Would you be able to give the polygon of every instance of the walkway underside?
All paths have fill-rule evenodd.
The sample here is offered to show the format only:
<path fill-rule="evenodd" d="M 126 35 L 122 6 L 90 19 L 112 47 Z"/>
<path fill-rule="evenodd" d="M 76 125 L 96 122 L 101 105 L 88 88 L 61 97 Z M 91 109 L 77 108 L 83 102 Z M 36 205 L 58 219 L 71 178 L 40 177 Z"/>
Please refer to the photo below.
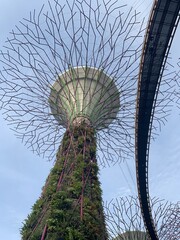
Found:
<path fill-rule="evenodd" d="M 179 19 L 180 1 L 178 0 L 156 0 L 154 3 L 153 8 L 151 13 L 145 38 L 143 51 L 141 61 L 139 77 L 137 102 L 136 111 L 136 167 L 138 190 L 139 197 L 143 216 L 146 227 L 152 240 L 158 239 L 152 216 L 149 200 L 148 177 L 148 162 L 150 138 L 151 130 L 156 98 L 157 98 L 158 90 L 168 53 L 170 48 Z"/>

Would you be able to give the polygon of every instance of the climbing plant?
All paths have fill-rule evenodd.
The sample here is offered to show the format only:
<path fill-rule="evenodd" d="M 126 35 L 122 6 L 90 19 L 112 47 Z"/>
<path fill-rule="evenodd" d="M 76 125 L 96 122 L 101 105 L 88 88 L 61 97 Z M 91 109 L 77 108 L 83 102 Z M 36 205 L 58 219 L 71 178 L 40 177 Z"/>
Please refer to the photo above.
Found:
<path fill-rule="evenodd" d="M 94 129 L 88 126 L 85 123 L 67 130 L 65 134 L 61 145 L 57 154 L 57 160 L 49 175 L 43 188 L 42 194 L 32 208 L 32 212 L 25 221 L 21 231 L 22 237 L 23 240 L 40 240 L 44 239 L 49 240 L 85 240 L 103 240 L 107 239 L 107 232 L 105 226 L 105 222 L 102 204 L 102 192 L 100 187 L 100 183 L 98 179 L 98 167 L 96 157 L 96 141 Z"/>

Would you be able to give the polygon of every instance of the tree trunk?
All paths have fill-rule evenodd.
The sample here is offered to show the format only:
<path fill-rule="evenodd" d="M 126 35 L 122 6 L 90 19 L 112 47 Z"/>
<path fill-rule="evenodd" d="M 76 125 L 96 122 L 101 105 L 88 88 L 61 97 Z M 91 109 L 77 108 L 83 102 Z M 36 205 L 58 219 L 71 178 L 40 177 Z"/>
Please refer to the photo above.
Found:
<path fill-rule="evenodd" d="M 102 204 L 102 192 L 100 187 L 100 183 L 98 179 L 98 169 L 96 157 L 96 141 L 94 129 L 93 129 L 83 122 L 80 126 L 74 126 L 72 130 L 67 130 L 62 141 L 62 145 L 59 149 L 56 162 L 47 179 L 42 194 L 33 207 L 32 213 L 27 218 L 21 231 L 23 240 L 104 240 L 108 239 L 105 225 L 105 221 Z"/>

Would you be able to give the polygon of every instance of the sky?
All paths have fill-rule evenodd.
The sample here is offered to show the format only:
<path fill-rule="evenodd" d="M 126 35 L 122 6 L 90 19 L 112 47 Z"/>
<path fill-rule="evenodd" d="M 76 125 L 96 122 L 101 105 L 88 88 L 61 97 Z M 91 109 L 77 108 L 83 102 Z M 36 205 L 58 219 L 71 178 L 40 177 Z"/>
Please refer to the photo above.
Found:
<path fill-rule="evenodd" d="M 41 189 L 50 170 L 54 162 L 48 162 L 44 159 L 35 155 L 20 142 L 14 135 L 10 128 L 4 120 L 1 111 L 0 114 L 0 124 L 1 128 L 0 141 L 0 187 L 1 191 L 0 204 L 0 239 L 7 240 L 20 240 L 20 235 L 19 230 L 22 226 L 22 222 L 31 211 L 31 207 L 40 195 Z M 169 116 L 168 121 L 159 134 L 156 140 L 151 143 L 150 153 L 149 176 L 150 194 L 159 198 L 174 202 L 179 201 L 180 163 L 180 127 L 178 127 L 180 118 L 179 112 L 177 108 L 173 108 L 172 114 Z M 130 195 L 136 195 L 135 165 L 133 160 L 102 169 L 99 176 L 102 183 L 103 195 L 104 201 L 109 201 L 113 198 Z M 19 0 L 0 0 L 0 50 L 6 38 L 11 30 L 22 18 L 27 16 L 31 10 L 40 8 L 44 1 L 40 0 L 33 0 L 29 1 Z M 142 15 L 148 18 L 151 2 L 150 0 L 138 1 L 132 0 L 128 2 L 139 9 L 142 9 Z M 172 59 L 177 59 L 179 54 L 177 50 L 178 42 L 177 40 L 180 36 L 180 32 L 178 29 L 173 44 L 171 54 Z"/>

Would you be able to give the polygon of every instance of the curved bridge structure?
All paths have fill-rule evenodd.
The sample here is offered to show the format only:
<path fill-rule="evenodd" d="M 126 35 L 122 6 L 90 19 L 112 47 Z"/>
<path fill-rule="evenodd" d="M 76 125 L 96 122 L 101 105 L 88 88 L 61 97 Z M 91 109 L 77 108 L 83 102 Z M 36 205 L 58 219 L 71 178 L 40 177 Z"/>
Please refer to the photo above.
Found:
<path fill-rule="evenodd" d="M 136 143 L 136 169 L 138 192 L 143 216 L 146 227 L 152 240 L 157 240 L 158 238 L 152 216 L 149 197 L 148 180 L 148 161 L 150 140 L 151 130 L 155 106 L 157 96 L 161 79 L 168 54 L 180 17 L 180 0 L 155 0 L 153 6 L 148 24 L 146 35 L 145 37 L 143 50 L 141 59 L 139 76 L 137 100 L 136 111 L 136 124 L 135 129 L 136 133 L 135 139 Z"/>

